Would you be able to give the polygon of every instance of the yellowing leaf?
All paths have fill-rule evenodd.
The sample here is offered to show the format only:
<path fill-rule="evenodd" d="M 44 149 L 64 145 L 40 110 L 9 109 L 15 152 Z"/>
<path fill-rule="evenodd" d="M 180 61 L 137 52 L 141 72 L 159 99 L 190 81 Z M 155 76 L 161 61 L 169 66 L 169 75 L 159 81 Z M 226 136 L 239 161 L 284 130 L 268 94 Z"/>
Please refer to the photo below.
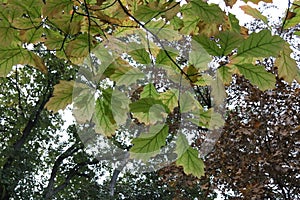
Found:
<path fill-rule="evenodd" d="M 81 123 L 90 122 L 91 118 L 95 111 L 95 98 L 94 93 L 95 95 L 95 90 L 86 86 L 85 88 L 79 88 L 78 83 L 75 83 L 75 88 L 73 91 L 73 113 L 75 118 L 77 122 Z"/>
<path fill-rule="evenodd" d="M 43 73 L 47 73 L 47 69 L 44 63 L 41 58 L 30 51 L 29 51 L 18 46 L 12 45 L 8 47 L 0 47 L 0 77 L 5 77 L 11 70 L 12 66 L 19 64 L 21 64 L 25 65 L 25 64 L 33 66 L 38 69 Z"/>
<path fill-rule="evenodd" d="M 143 90 L 140 95 L 141 98 L 151 98 L 156 99 L 160 96 L 159 95 L 154 85 L 152 84 L 154 83 L 150 83 L 148 84 L 145 86 L 144 86 Z"/>
<path fill-rule="evenodd" d="M 284 40 L 280 37 L 276 35 L 272 36 L 270 31 L 268 30 L 263 30 L 257 33 L 253 33 L 244 41 L 243 41 L 238 49 L 238 55 L 236 56 L 245 57 L 262 57 L 273 56 L 277 56 L 278 53 L 282 48 L 284 44 Z"/>
<path fill-rule="evenodd" d="M 47 0 L 46 3 L 46 4 L 43 8 L 43 16 L 45 17 L 47 16 L 51 18 L 53 17 L 57 17 L 63 14 L 64 13 L 69 14 L 69 11 L 72 10 L 73 4 L 73 2 L 69 0 L 58 0 L 60 1 L 54 0 Z"/>
<path fill-rule="evenodd" d="M 48 102 L 47 102 L 45 106 L 47 110 L 51 110 L 54 112 L 58 112 L 58 110 L 63 109 L 65 109 L 67 105 L 71 104 L 72 100 L 72 95 L 74 83 L 74 81 L 69 81 L 61 80 L 59 83 L 54 86 L 53 97 L 52 96 Z"/>
<path fill-rule="evenodd" d="M 88 38 L 87 34 L 82 34 L 74 40 L 68 43 L 66 49 L 66 53 L 68 57 L 86 57 L 89 53 L 89 49 L 91 44 L 88 42 Z"/>
<path fill-rule="evenodd" d="M 262 20 L 266 25 L 268 22 L 268 21 L 267 17 L 262 15 L 257 9 L 252 7 L 248 5 L 244 5 L 239 7 L 247 14 L 257 19 L 258 19 Z"/>
<path fill-rule="evenodd" d="M 297 69 L 297 64 L 295 60 L 291 58 L 291 55 L 292 51 L 290 48 L 288 43 L 287 42 L 284 46 L 284 47 L 277 58 L 276 57 L 275 66 L 279 67 L 278 68 L 278 73 L 281 78 L 290 83 L 292 82 L 297 74 L 298 68 Z"/>
<path fill-rule="evenodd" d="M 187 175 L 191 174 L 199 178 L 204 175 L 204 164 L 202 160 L 198 157 L 198 151 L 187 145 L 187 141 L 184 135 L 180 134 L 178 137 L 176 144 L 176 152 L 178 156 L 176 163 L 177 166 L 182 166 L 184 171 Z"/>
<path fill-rule="evenodd" d="M 286 20 L 285 25 L 284 23 L 284 27 L 285 29 L 290 28 L 299 24 L 300 22 L 300 9 L 299 7 L 295 7 L 297 8 L 293 9 L 293 15 L 295 15 L 291 18 Z"/>
<path fill-rule="evenodd" d="M 260 2 L 271 3 L 274 1 L 272 0 L 243 0 L 245 3 L 250 2 L 255 3 L 253 4 L 258 4 Z"/>
<path fill-rule="evenodd" d="M 243 75 L 254 85 L 256 85 L 260 90 L 264 91 L 268 89 L 272 89 L 275 88 L 276 78 L 274 77 L 276 76 L 271 73 L 266 71 L 264 67 L 262 66 L 255 66 L 252 64 L 244 64 L 240 65 L 236 64 L 237 67 L 241 73 Z"/>
<path fill-rule="evenodd" d="M 212 91 L 211 94 L 213 98 L 213 102 L 217 105 L 219 105 L 223 104 L 226 97 L 226 92 L 224 84 L 222 80 L 221 75 L 220 77 L 218 73 L 216 79 L 211 82 Z"/>
<path fill-rule="evenodd" d="M 186 91 L 182 93 L 180 93 L 179 105 L 180 103 L 180 109 L 181 113 L 186 113 L 190 111 L 202 109 L 202 107 L 201 105 L 190 92 Z"/>
<path fill-rule="evenodd" d="M 166 105 L 170 112 L 171 112 L 175 109 L 174 108 L 178 106 L 178 90 L 172 89 L 170 89 L 165 92 L 161 93 L 159 98 L 162 102 L 165 106 Z"/>
<path fill-rule="evenodd" d="M 232 8 L 234 4 L 235 4 L 237 0 L 225 0 L 225 1 L 226 6 L 230 6 L 228 7 Z"/>
<path fill-rule="evenodd" d="M 160 150 L 160 148 L 166 144 L 166 139 L 168 135 L 168 126 L 164 125 L 165 126 L 159 125 L 155 125 L 157 126 L 152 126 L 149 131 L 149 133 L 145 133 L 141 134 L 138 138 L 134 138 L 132 141 L 133 147 L 130 148 L 131 157 L 135 158 L 136 157 L 141 157 L 143 161 L 147 161 L 150 157 L 155 156 Z"/>
<path fill-rule="evenodd" d="M 218 76 L 222 81 L 225 85 L 229 85 L 232 80 L 232 72 L 231 72 L 229 67 L 225 66 L 221 66 L 223 67 L 218 68 Z"/>

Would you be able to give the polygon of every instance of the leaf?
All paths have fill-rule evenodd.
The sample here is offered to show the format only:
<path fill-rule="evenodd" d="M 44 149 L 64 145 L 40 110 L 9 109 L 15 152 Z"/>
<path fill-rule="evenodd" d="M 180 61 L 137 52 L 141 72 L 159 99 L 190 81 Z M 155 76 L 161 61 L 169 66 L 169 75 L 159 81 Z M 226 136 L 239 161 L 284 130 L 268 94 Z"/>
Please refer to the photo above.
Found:
<path fill-rule="evenodd" d="M 141 64 L 150 64 L 151 62 L 149 54 L 145 49 L 140 47 L 141 46 L 137 46 L 137 44 L 133 43 L 135 44 L 131 44 L 132 48 L 130 49 L 136 49 L 134 50 L 129 52 L 128 54 L 137 62 Z"/>
<path fill-rule="evenodd" d="M 95 110 L 95 114 L 93 118 L 93 120 L 95 123 L 95 129 L 96 133 L 99 133 L 105 136 L 110 137 L 114 135 L 117 128 L 117 126 L 113 118 L 112 112 L 110 108 L 105 100 L 97 99 L 96 102 Z"/>
<path fill-rule="evenodd" d="M 156 99 L 160 96 L 159 95 L 154 85 L 152 84 L 154 83 L 150 83 L 148 84 L 145 86 L 144 86 L 143 90 L 140 95 L 141 98 L 151 98 Z"/>
<path fill-rule="evenodd" d="M 130 104 L 129 106 L 132 113 L 133 117 L 138 119 L 140 123 L 145 123 L 146 125 L 153 124 L 164 121 L 167 114 L 166 114 L 164 106 L 161 100 L 156 100 L 152 98 L 142 98 L 137 101 Z"/>
<path fill-rule="evenodd" d="M 230 6 L 228 7 L 232 8 L 234 4 L 235 4 L 237 0 L 225 0 L 225 1 L 226 6 Z"/>
<path fill-rule="evenodd" d="M 269 30 L 263 30 L 258 33 L 253 33 L 244 41 L 243 41 L 238 49 L 238 53 L 237 56 L 242 57 L 262 57 L 273 56 L 277 56 L 278 53 L 282 48 L 284 44 L 284 40 L 281 37 L 277 36 L 272 36 Z"/>
<path fill-rule="evenodd" d="M 149 133 L 145 133 L 141 134 L 138 138 L 134 138 L 131 142 L 133 145 L 130 150 L 131 154 L 131 157 L 141 157 L 143 161 L 147 161 L 150 157 L 155 156 L 160 150 L 160 148 L 166 144 L 166 139 L 168 135 L 168 126 L 164 125 L 165 126 L 159 125 L 155 125 L 157 126 L 152 126 L 149 131 Z M 143 154 L 141 155 L 136 155 L 138 154 Z"/>
<path fill-rule="evenodd" d="M 16 43 L 17 35 L 17 30 L 16 30 L 12 28 L 11 28 L 9 24 L 7 25 L 3 25 L 3 23 L 0 23 L 0 45 L 3 46 L 8 46 L 12 44 L 12 43 Z"/>
<path fill-rule="evenodd" d="M 222 23 L 223 21 L 223 16 L 224 14 L 218 5 L 214 4 L 209 4 L 206 2 L 201 1 L 197 0 L 191 0 L 186 6 L 182 8 L 182 12 L 185 13 L 188 18 L 194 18 L 198 17 L 205 22 L 212 23 Z"/>
<path fill-rule="evenodd" d="M 199 109 L 201 110 L 196 110 L 194 111 L 195 117 L 188 120 L 190 120 L 190 121 L 198 126 L 207 128 L 211 130 L 216 129 L 217 129 L 223 126 L 225 122 L 221 114 L 215 112 L 213 108 L 211 108 L 207 110 Z"/>
<path fill-rule="evenodd" d="M 145 74 L 142 72 L 137 68 L 131 67 L 119 66 L 110 77 L 112 79 L 110 80 L 116 81 L 116 84 L 120 86 L 123 85 L 128 86 L 135 82 L 139 79 L 141 79 L 145 77 Z"/>
<path fill-rule="evenodd" d="M 223 56 L 226 55 L 230 54 L 235 48 L 239 47 L 242 41 L 243 41 L 243 37 L 239 34 L 235 32 L 229 31 L 223 31 L 225 32 L 221 32 L 215 37 L 219 39 L 219 41 L 218 42 L 221 48 L 219 48 L 221 53 L 219 55 Z"/>
<path fill-rule="evenodd" d="M 112 94 L 111 101 L 111 106 L 114 119 L 118 125 L 124 124 L 125 123 L 128 116 L 129 110 L 129 105 L 130 101 L 126 94 L 118 90 L 114 90 Z"/>
<path fill-rule="evenodd" d="M 183 26 L 180 31 L 181 34 L 187 34 L 185 35 L 193 34 L 197 32 L 198 32 L 198 28 L 197 26 L 200 21 L 200 18 L 196 16 L 192 18 L 188 17 L 183 18 Z"/>
<path fill-rule="evenodd" d="M 250 2 L 255 3 L 253 4 L 258 4 L 260 2 L 271 3 L 274 1 L 272 0 L 243 0 L 245 3 Z"/>
<path fill-rule="evenodd" d="M 47 16 L 51 18 L 60 16 L 64 13 L 66 13 L 68 14 L 71 9 L 72 11 L 73 5 L 73 1 L 69 0 L 58 0 L 60 1 L 54 0 L 47 0 L 45 6 L 43 6 L 43 13 L 42 13 L 45 18 Z"/>
<path fill-rule="evenodd" d="M 222 55 L 222 49 L 219 49 L 221 48 L 217 46 L 217 43 L 210 38 L 204 35 L 196 35 L 198 36 L 194 36 L 193 39 L 194 40 L 200 44 L 201 44 L 201 45 L 209 54 L 214 56 L 218 56 Z"/>
<path fill-rule="evenodd" d="M 225 99 L 226 99 L 226 92 L 224 84 L 218 73 L 216 77 L 211 83 L 211 86 L 212 90 L 211 95 L 213 98 L 213 102 L 217 105 L 221 105 L 223 104 Z"/>
<path fill-rule="evenodd" d="M 165 92 L 161 93 L 159 98 L 162 102 L 165 106 L 166 105 L 170 112 L 171 112 L 175 109 L 174 108 L 178 106 L 178 99 L 179 91 L 175 89 L 170 89 Z"/>
<path fill-rule="evenodd" d="M 264 91 L 266 90 L 275 88 L 276 78 L 274 77 L 276 76 L 271 73 L 266 71 L 264 67 L 262 66 L 255 66 L 252 64 L 244 64 L 240 65 L 236 64 L 237 67 L 241 73 L 242 74 L 254 85 L 256 85 L 260 90 Z"/>
<path fill-rule="evenodd" d="M 12 67 L 13 66 L 18 64 L 29 65 L 33 66 L 38 69 L 43 73 L 47 73 L 47 68 L 41 58 L 32 52 L 15 45 L 12 45 L 8 47 L 0 47 L 0 77 L 5 77 L 11 71 Z"/>
<path fill-rule="evenodd" d="M 91 43 L 88 42 L 88 38 L 89 38 L 87 34 L 82 34 L 74 40 L 68 43 L 66 49 L 66 55 L 69 57 L 85 57 L 89 54 L 89 50 Z"/>
<path fill-rule="evenodd" d="M 210 56 L 204 48 L 196 41 L 192 41 L 192 51 L 190 52 L 189 59 L 189 63 L 198 69 L 200 72 L 203 71 L 207 70 L 208 66 L 208 62 L 209 64 L 211 62 L 211 58 Z"/>
<path fill-rule="evenodd" d="M 144 5 L 139 5 L 137 8 L 137 9 L 134 14 L 134 17 L 138 20 L 143 22 L 147 22 L 151 20 L 155 17 L 158 17 L 160 13 L 160 9 L 159 8 L 155 8 Z"/>
<path fill-rule="evenodd" d="M 72 95 L 73 91 L 74 81 L 69 81 L 61 80 L 59 83 L 54 86 L 53 97 L 51 97 L 49 101 L 46 103 L 45 107 L 47 110 L 51 110 L 56 113 L 57 111 L 61 109 L 65 109 L 67 105 L 71 104 L 72 100 Z"/>
<path fill-rule="evenodd" d="M 218 75 L 218 76 L 222 81 L 225 85 L 229 85 L 232 80 L 232 72 L 231 72 L 229 67 L 225 66 L 223 66 L 217 69 L 218 73 L 217 71 Z"/>
<path fill-rule="evenodd" d="M 91 118 L 92 120 L 92 115 L 94 114 L 95 110 L 95 90 L 86 86 L 84 88 L 80 88 L 78 85 L 78 83 L 75 83 L 73 93 L 73 114 L 77 122 L 80 123 L 90 122 Z"/>
<path fill-rule="evenodd" d="M 244 5 L 239 7 L 247 14 L 255 18 L 256 19 L 262 20 L 266 25 L 268 23 L 268 21 L 267 17 L 262 15 L 257 9 L 252 7 L 248 5 Z"/>
<path fill-rule="evenodd" d="M 202 109 L 202 107 L 201 105 L 190 92 L 186 91 L 182 93 L 180 93 L 179 105 L 180 103 L 180 112 L 183 113 L 189 113 L 187 112 L 195 110 L 199 109 Z"/>
<path fill-rule="evenodd" d="M 294 79 L 297 74 L 298 68 L 297 69 L 297 64 L 295 60 L 291 58 L 290 54 L 291 56 L 292 51 L 290 48 L 288 43 L 287 42 L 284 46 L 284 47 L 277 58 L 276 57 L 275 66 L 279 67 L 278 68 L 278 72 L 279 76 L 289 83 L 291 83 Z"/>
<path fill-rule="evenodd" d="M 295 26 L 299 24 L 300 20 L 300 9 L 299 7 L 295 7 L 297 8 L 293 9 L 294 16 L 291 18 L 286 20 L 286 23 L 284 24 L 284 28 L 287 29 Z"/>
<path fill-rule="evenodd" d="M 42 36 L 44 32 L 45 31 L 41 28 L 37 29 L 33 28 L 25 31 L 20 31 L 20 38 L 22 41 L 22 42 L 35 44 L 42 41 Z"/>
<path fill-rule="evenodd" d="M 176 163 L 177 166 L 182 166 L 184 171 L 187 175 L 191 174 L 199 178 L 204 175 L 204 165 L 203 161 L 199 158 L 198 157 L 198 151 L 189 146 L 187 148 L 186 145 L 187 141 L 184 135 L 182 134 L 181 133 L 178 137 L 178 139 L 176 145 L 176 152 L 178 156 Z"/>
<path fill-rule="evenodd" d="M 177 54 L 177 50 L 173 49 L 169 49 L 165 51 L 162 49 L 161 48 L 156 58 L 156 61 L 155 61 L 158 66 L 164 65 L 167 66 L 171 66 L 175 64 L 171 61 L 172 58 L 175 62 L 176 60 Z"/>
<path fill-rule="evenodd" d="M 46 33 L 46 39 L 44 43 L 46 45 L 47 49 L 52 50 L 60 50 L 62 47 L 63 43 L 65 39 L 64 36 L 63 36 L 57 32 L 52 30 L 47 30 Z"/>
<path fill-rule="evenodd" d="M 204 74 L 200 76 L 194 84 L 200 86 L 206 86 L 211 85 L 211 83 L 213 80 L 211 76 L 207 74 Z"/>

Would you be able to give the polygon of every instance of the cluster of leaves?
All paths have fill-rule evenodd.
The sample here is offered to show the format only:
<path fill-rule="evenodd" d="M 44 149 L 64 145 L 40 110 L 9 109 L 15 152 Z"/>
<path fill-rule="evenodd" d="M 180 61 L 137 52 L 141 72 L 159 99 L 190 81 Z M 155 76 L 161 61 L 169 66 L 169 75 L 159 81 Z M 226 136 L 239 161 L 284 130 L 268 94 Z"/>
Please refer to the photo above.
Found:
<path fill-rule="evenodd" d="M 208 105 L 200 105 L 199 88 L 204 87 L 212 88 L 213 105 L 220 105 L 226 96 L 224 86 L 231 83 L 233 75 L 243 76 L 262 91 L 276 88 L 276 76 L 290 83 L 295 79 L 299 82 L 300 74 L 295 61 L 290 56 L 292 51 L 287 43 L 280 36 L 272 34 L 271 30 L 263 30 L 249 34 L 245 28 L 240 26 L 236 17 L 221 10 L 218 5 L 196 0 L 188 1 L 185 5 L 172 1 L 135 1 L 109 0 L 105 1 L 85 0 L 81 1 L 61 0 L 49 0 L 45 2 L 38 0 L 21 1 L 9 0 L 0 6 L 1 21 L 0 44 L 0 75 L 6 78 L 14 65 L 23 64 L 34 66 L 48 76 L 48 72 L 52 67 L 43 61 L 40 51 L 52 52 L 57 58 L 63 59 L 71 65 L 81 65 L 87 60 L 83 67 L 88 83 L 76 83 L 74 88 L 74 81 L 61 81 L 54 88 L 53 96 L 46 105 L 47 110 L 57 111 L 72 103 L 73 90 L 76 90 L 75 108 L 74 115 L 82 123 L 93 121 L 96 132 L 112 138 L 121 125 L 125 124 L 128 113 L 133 120 L 129 123 L 138 123 L 150 127 L 150 134 L 141 134 L 132 140 L 133 147 L 130 149 L 133 158 L 135 153 L 142 154 L 149 158 L 155 156 L 166 143 L 171 129 L 168 124 L 161 126 L 160 122 L 165 120 L 176 121 L 172 116 L 177 108 L 181 114 L 190 113 L 194 119 L 190 122 L 200 127 L 210 129 L 222 126 L 220 116 Z M 190 146 L 185 135 L 177 132 L 176 152 L 178 156 L 176 164 L 183 167 L 185 172 L 200 177 L 204 174 L 204 166 L 198 155 L 198 151 Z M 169 51 L 163 41 L 180 41 L 183 37 L 180 34 L 191 36 L 194 42 L 187 62 L 179 63 L 180 53 L 173 49 Z M 157 85 L 158 81 L 146 79 L 145 67 L 154 65 L 168 74 L 171 83 L 165 92 L 159 92 Z M 282 27 L 286 29 L 296 26 L 298 21 L 298 0 L 291 10 L 293 16 L 286 17 Z M 277 72 L 269 71 L 256 61 L 271 56 L 276 59 Z M 267 23 L 267 18 L 249 5 L 241 8 L 248 14 Z M 213 59 L 217 60 L 217 67 L 212 75 L 207 75 L 210 70 L 208 63 Z M 133 87 L 141 88 L 136 97 L 128 89 Z M 113 46 L 109 44 L 116 38 L 125 42 Z M 191 87 L 196 94 L 184 91 L 184 87 Z M 135 42 L 127 39 L 133 36 L 141 41 Z M 167 34 L 165 30 L 172 30 L 179 34 Z M 95 94 L 100 94 L 96 101 L 94 101 Z M 124 52 L 128 58 L 120 57 Z M 232 6 L 235 1 L 231 1 L 228 5 Z M 125 86 L 127 91 L 120 89 Z M 110 86 L 109 81 L 115 82 Z M 148 38 L 149 33 L 153 39 Z"/>

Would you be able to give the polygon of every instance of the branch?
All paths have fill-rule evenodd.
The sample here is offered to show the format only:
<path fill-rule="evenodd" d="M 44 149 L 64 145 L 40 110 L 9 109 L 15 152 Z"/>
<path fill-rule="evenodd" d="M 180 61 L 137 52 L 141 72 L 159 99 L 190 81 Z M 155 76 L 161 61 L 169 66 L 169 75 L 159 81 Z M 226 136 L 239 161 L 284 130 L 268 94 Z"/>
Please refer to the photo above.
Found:
<path fill-rule="evenodd" d="M 77 147 L 77 143 L 76 143 L 71 146 L 55 160 L 54 166 L 53 166 L 50 178 L 49 177 L 49 181 L 44 193 L 45 193 L 44 198 L 46 199 L 50 199 L 53 195 L 53 190 L 55 179 L 56 176 L 59 168 L 64 159 L 65 159 L 73 154 L 79 150 L 80 149 L 75 147 Z"/>
<path fill-rule="evenodd" d="M 280 34 L 283 32 L 284 26 L 286 22 L 288 15 L 290 11 L 290 7 L 291 3 L 290 0 L 288 0 L 288 7 L 286 12 L 286 16 L 285 17 L 282 25 L 280 30 Z"/>
<path fill-rule="evenodd" d="M 137 23 L 141 27 L 152 35 L 159 44 L 164 52 L 167 56 L 180 72 L 182 74 L 190 81 L 191 85 L 192 85 L 193 82 L 189 75 L 182 69 L 181 68 L 171 56 L 167 50 L 166 49 L 164 45 L 160 40 L 156 34 L 155 34 L 145 26 L 146 25 L 142 23 L 133 16 L 122 3 L 121 0 L 117 0 L 121 7 L 124 12 Z M 196 86 L 196 94 L 200 94 L 201 98 L 203 98 L 204 103 L 205 103 L 207 106 L 209 102 L 208 101 L 206 98 L 204 98 L 200 90 L 199 86 Z"/>

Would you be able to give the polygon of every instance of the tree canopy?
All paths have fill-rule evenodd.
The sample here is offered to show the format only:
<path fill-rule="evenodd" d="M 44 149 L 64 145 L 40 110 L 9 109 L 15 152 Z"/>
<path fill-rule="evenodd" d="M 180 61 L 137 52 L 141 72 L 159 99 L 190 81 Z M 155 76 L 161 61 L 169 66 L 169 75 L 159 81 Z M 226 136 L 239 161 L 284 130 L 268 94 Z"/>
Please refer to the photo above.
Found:
<path fill-rule="evenodd" d="M 128 188 L 134 184 L 135 175 L 125 174 L 121 181 L 122 186 L 114 186 L 119 171 L 149 172 L 138 178 L 140 186 L 144 190 L 151 185 L 152 190 L 146 196 L 153 199 L 164 197 L 172 199 L 213 198 L 217 189 L 231 198 L 273 198 L 294 199 L 299 197 L 299 91 L 300 75 L 299 66 L 300 0 L 287 1 L 288 9 L 277 21 L 266 15 L 256 5 L 262 6 L 267 10 L 273 0 L 244 0 L 245 4 L 238 8 L 255 19 L 253 23 L 242 26 L 236 16 L 228 11 L 238 2 L 225 0 L 225 7 L 199 0 L 178 1 L 168 0 L 27 0 L 23 1 L 5 0 L 0 3 L 0 67 L 1 87 L 0 102 L 1 116 L 0 199 L 19 198 L 74 199 L 83 198 L 98 199 L 108 195 L 109 180 L 98 182 L 105 172 L 116 174 L 110 181 L 110 195 L 114 196 L 114 188 L 120 191 L 118 198 L 140 198 L 147 193 L 135 188 L 133 194 Z M 62 130 L 63 121 L 59 113 L 70 107 L 75 120 L 66 130 Z"/>

